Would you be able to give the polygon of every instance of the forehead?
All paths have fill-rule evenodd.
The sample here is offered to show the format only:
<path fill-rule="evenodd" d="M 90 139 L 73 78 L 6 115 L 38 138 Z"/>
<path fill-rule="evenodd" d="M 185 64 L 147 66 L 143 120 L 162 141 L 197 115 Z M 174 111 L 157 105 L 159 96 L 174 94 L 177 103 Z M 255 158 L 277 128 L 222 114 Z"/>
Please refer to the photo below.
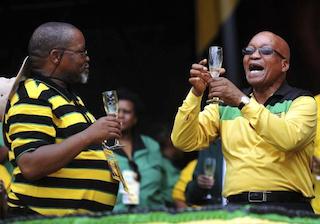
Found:
<path fill-rule="evenodd" d="M 120 99 L 119 102 L 119 107 L 129 109 L 133 109 L 134 107 L 134 103 L 132 101 L 125 99 Z"/>
<path fill-rule="evenodd" d="M 268 33 L 260 33 L 256 35 L 250 40 L 249 45 L 258 47 L 266 45 L 271 46 L 277 46 L 279 45 L 279 41 L 277 40 L 276 36 Z"/>

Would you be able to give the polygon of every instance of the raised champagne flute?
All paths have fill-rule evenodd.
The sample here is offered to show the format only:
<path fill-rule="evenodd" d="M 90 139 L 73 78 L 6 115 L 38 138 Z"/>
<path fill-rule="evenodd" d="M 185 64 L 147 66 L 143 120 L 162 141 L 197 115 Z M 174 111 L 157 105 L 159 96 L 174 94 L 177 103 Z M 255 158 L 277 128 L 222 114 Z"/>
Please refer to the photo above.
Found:
<path fill-rule="evenodd" d="M 118 111 L 119 107 L 118 98 L 116 90 L 109 90 L 104 92 L 103 91 L 102 95 L 104 106 L 105 111 L 107 115 L 112 115 L 116 117 L 118 116 Z M 102 143 L 103 147 L 110 150 L 115 150 L 123 147 L 123 145 L 120 145 L 120 144 L 118 139 L 112 139 L 110 140 L 104 140 Z"/>
<path fill-rule="evenodd" d="M 216 167 L 216 159 L 214 158 L 208 157 L 206 158 L 205 158 L 203 166 L 204 171 L 204 175 L 210 178 L 214 178 L 215 171 Z M 209 190 L 206 196 L 205 199 L 209 200 L 212 199 L 212 195 L 209 192 L 211 190 Z"/>
<path fill-rule="evenodd" d="M 212 78 L 215 78 L 219 76 L 219 69 L 221 68 L 223 60 L 223 51 L 222 47 L 218 46 L 211 46 L 210 48 L 209 46 L 208 62 L 209 72 Z M 212 103 L 222 103 L 223 101 L 218 98 L 220 97 L 214 97 L 211 99 L 209 99 L 205 102 L 209 104 Z"/>

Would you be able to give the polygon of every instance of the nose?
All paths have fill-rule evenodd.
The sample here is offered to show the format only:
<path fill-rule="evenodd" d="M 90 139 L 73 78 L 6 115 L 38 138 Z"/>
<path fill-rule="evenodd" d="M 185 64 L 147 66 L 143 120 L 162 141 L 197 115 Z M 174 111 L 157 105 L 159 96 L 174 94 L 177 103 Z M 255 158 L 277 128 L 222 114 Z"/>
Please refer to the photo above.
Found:
<path fill-rule="evenodd" d="M 256 48 L 254 52 L 250 55 L 250 58 L 260 58 L 261 56 L 261 55 L 258 48 Z"/>
<path fill-rule="evenodd" d="M 123 110 L 119 109 L 118 114 L 118 118 L 121 119 L 122 119 L 124 115 Z"/>

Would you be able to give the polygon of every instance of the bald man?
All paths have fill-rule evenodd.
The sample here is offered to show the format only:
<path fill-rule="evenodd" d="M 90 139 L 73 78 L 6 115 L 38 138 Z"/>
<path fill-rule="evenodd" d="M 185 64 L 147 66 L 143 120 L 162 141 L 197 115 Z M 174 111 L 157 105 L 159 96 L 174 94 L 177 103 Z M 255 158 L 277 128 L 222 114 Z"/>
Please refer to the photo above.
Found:
<path fill-rule="evenodd" d="M 290 63 L 290 50 L 286 40 L 273 33 L 265 31 L 255 35 L 243 50 L 243 65 L 247 81 L 252 87 L 242 91 L 235 86 L 231 81 L 223 77 L 211 78 L 206 67 L 206 60 L 192 65 L 189 81 L 193 86 L 177 113 L 171 137 L 175 147 L 189 151 L 207 147 L 210 143 L 220 136 L 222 141 L 222 148 L 227 167 L 223 192 L 223 196 L 227 198 L 228 203 L 283 206 L 287 209 L 303 210 L 313 212 L 310 202 L 314 195 L 312 186 L 310 166 L 313 150 L 313 142 L 316 130 L 316 103 L 310 92 L 292 87 L 286 81 L 286 76 Z M 200 112 L 201 99 L 206 87 L 210 88 L 208 98 L 218 97 L 225 103 L 217 104 L 209 104 Z"/>
<path fill-rule="evenodd" d="M 118 179 L 112 175 L 114 171 L 106 157 L 101 144 L 105 139 L 112 139 L 121 137 L 120 120 L 111 115 L 96 120 L 93 115 L 89 112 L 81 98 L 73 90 L 73 86 L 78 83 L 86 83 L 89 75 L 89 57 L 87 53 L 85 37 L 81 31 L 72 24 L 59 22 L 48 22 L 38 26 L 34 31 L 29 41 L 28 56 L 26 63 L 25 80 L 21 81 L 17 78 L 16 87 L 10 93 L 3 120 L 4 141 L 9 150 L 9 158 L 14 167 L 13 173 L 14 179 L 10 186 L 10 191 L 8 195 L 9 217 L 13 217 L 36 214 L 41 215 L 58 215 L 85 214 L 112 210 L 116 201 L 119 183 Z"/>

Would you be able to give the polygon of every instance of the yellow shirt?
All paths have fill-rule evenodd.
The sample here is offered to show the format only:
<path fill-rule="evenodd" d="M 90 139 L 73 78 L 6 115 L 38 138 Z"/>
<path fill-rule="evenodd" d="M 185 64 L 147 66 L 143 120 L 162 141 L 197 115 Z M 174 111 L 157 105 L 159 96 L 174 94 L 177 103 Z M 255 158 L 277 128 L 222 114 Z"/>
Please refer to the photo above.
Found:
<path fill-rule="evenodd" d="M 186 187 L 188 183 L 192 180 L 193 173 L 195 168 L 197 164 L 197 159 L 190 161 L 183 170 L 182 170 L 178 180 L 175 185 L 172 192 L 172 198 L 175 200 L 179 200 L 185 202 L 186 202 L 185 193 Z"/>
<path fill-rule="evenodd" d="M 201 97 L 195 96 L 191 90 L 177 113 L 171 137 L 175 146 L 186 151 L 190 151 L 206 147 L 220 135 L 222 140 L 222 148 L 227 167 L 223 195 L 225 197 L 247 191 L 291 191 L 300 192 L 307 197 L 312 197 L 314 193 L 312 186 L 310 164 L 313 153 L 313 143 L 316 126 L 316 103 L 313 97 L 298 94 L 297 90 L 285 84 L 284 87 L 276 92 L 274 96 L 282 96 L 282 98 L 271 105 L 261 105 L 252 97 L 249 104 L 240 111 L 237 107 L 221 106 L 214 104 L 207 105 L 200 113 Z"/>
<path fill-rule="evenodd" d="M 318 106 L 317 115 L 317 121 L 318 121 L 316 138 L 315 139 L 315 150 L 314 155 L 320 158 L 320 109 L 319 111 L 320 105 L 320 94 L 314 97 L 316 101 Z M 318 180 L 317 181 L 316 176 L 314 176 L 313 181 L 314 181 L 315 191 L 315 197 L 312 201 L 312 206 L 316 214 L 320 214 L 320 180 Z"/>

